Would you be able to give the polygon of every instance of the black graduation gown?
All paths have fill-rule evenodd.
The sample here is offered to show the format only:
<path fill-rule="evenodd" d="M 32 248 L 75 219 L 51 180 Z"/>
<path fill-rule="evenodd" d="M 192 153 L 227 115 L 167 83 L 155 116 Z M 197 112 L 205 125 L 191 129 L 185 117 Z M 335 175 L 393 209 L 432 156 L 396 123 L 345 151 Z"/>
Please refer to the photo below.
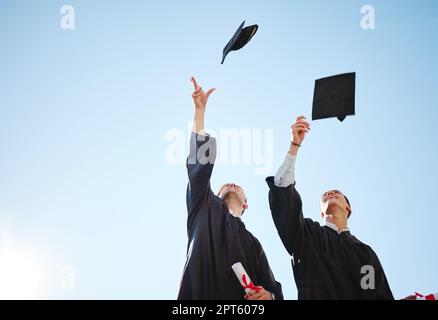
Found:
<path fill-rule="evenodd" d="M 222 199 L 214 195 L 210 187 L 210 179 L 213 168 L 213 163 L 204 164 L 200 161 L 193 161 L 196 154 L 202 152 L 210 156 L 214 163 L 216 148 L 216 139 L 206 136 L 192 134 L 191 141 L 190 153 L 187 163 L 189 182 L 187 189 L 187 208 L 188 212 L 187 225 L 188 237 L 187 258 L 181 282 L 178 298 L 183 300 L 194 299 L 229 299 L 234 300 L 243 299 L 245 293 L 231 267 L 235 262 L 241 262 L 254 284 L 263 286 L 266 290 L 275 294 L 276 299 L 282 299 L 283 297 L 280 283 L 276 282 L 269 266 L 266 256 L 260 243 L 245 227 L 244 223 L 240 219 L 229 214 L 226 204 Z M 207 140 L 198 141 L 200 137 Z"/>
<path fill-rule="evenodd" d="M 367 245 L 361 242 L 347 231 L 339 233 L 327 226 L 321 227 L 319 223 L 303 217 L 301 198 L 294 185 L 284 188 L 275 186 L 273 177 L 268 177 L 266 181 L 269 187 L 269 203 L 274 222 L 280 237 L 286 249 L 292 257 L 292 267 L 298 291 L 298 299 L 394 299 L 390 289 L 383 269 L 375 252 Z M 372 266 L 374 270 L 374 289 L 362 289 L 363 284 L 370 284 L 368 276 L 372 274 L 369 267 L 361 268 L 365 266 Z M 367 275 L 362 284 L 361 280 Z"/>

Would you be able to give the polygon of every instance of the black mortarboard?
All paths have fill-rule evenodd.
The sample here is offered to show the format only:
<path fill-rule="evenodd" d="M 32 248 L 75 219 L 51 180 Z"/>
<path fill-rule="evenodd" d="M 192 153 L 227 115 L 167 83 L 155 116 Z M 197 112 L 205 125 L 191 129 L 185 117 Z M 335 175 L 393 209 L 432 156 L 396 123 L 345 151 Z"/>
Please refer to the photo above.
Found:
<path fill-rule="evenodd" d="M 245 22 L 244 20 L 228 43 L 223 50 L 223 56 L 221 64 L 223 64 L 225 58 L 230 51 L 235 51 L 240 49 L 246 45 L 256 33 L 258 28 L 258 25 L 253 25 L 243 28 Z"/>
<path fill-rule="evenodd" d="M 345 119 L 347 115 L 355 115 L 355 83 L 356 73 L 346 73 L 344 74 L 337 75 L 316 80 L 315 84 L 313 104 L 312 115 L 312 120 L 323 119 L 333 117 L 337 117 L 341 122 Z"/>

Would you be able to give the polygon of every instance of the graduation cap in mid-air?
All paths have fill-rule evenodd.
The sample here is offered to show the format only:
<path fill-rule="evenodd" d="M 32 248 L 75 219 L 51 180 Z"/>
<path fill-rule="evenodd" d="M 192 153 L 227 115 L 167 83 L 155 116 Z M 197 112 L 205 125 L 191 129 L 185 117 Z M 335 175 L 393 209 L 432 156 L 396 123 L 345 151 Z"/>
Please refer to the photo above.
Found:
<path fill-rule="evenodd" d="M 315 84 L 313 104 L 312 115 L 312 120 L 323 119 L 333 117 L 337 117 L 341 122 L 345 119 L 347 115 L 355 115 L 355 83 L 356 73 L 345 73 L 316 80 Z"/>
<path fill-rule="evenodd" d="M 243 28 L 245 21 L 243 21 L 231 39 L 227 44 L 223 50 L 223 55 L 221 64 L 223 64 L 226 56 L 227 56 L 229 52 L 238 50 L 245 46 L 251 39 L 254 36 L 258 29 L 258 25 L 253 25 Z"/>

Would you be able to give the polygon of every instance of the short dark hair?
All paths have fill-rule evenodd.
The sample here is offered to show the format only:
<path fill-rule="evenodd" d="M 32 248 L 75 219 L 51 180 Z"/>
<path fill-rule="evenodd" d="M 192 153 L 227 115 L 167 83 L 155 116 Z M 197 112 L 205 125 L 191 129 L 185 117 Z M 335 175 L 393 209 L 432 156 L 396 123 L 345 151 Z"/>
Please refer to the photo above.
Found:
<path fill-rule="evenodd" d="M 343 194 L 345 199 L 347 203 L 350 207 L 351 209 L 351 206 L 349 200 L 345 194 Z M 348 210 L 348 214 L 347 218 L 349 218 L 351 215 L 352 211 L 350 210 Z"/>

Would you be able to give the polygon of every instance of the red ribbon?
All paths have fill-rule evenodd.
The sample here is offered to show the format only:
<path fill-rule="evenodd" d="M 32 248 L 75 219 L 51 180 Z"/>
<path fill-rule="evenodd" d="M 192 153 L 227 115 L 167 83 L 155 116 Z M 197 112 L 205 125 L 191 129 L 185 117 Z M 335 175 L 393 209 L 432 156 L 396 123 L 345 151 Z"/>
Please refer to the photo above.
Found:
<path fill-rule="evenodd" d="M 254 285 L 252 281 L 247 282 L 247 279 L 245 274 L 243 274 L 242 277 L 242 281 L 244 284 L 243 288 L 252 290 L 259 291 L 261 290 L 261 287 L 257 286 Z"/>
<path fill-rule="evenodd" d="M 424 296 L 418 293 L 415 293 L 417 297 L 425 298 L 425 299 L 430 301 L 435 300 L 436 300 L 434 295 L 432 294 L 431 294 Z"/>

